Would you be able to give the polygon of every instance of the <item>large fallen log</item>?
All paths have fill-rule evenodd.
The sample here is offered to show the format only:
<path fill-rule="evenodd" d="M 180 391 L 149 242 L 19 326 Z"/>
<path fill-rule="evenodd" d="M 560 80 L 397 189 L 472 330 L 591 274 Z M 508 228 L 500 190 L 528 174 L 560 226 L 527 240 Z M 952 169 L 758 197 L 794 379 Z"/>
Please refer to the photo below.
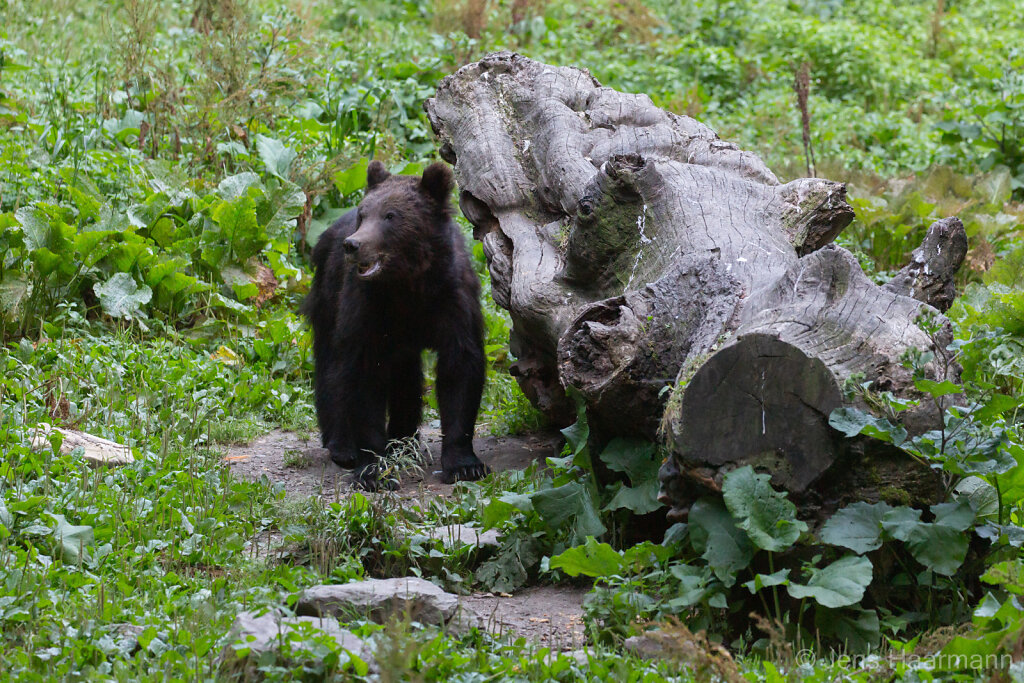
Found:
<path fill-rule="evenodd" d="M 952 278 L 967 247 L 958 219 L 937 222 L 911 264 L 885 287 L 872 284 L 849 252 L 830 243 L 853 218 L 842 183 L 807 178 L 781 184 L 758 157 L 726 142 L 696 120 L 656 108 L 647 96 L 621 93 L 602 86 L 585 70 L 545 65 L 512 53 L 495 53 L 445 78 L 425 106 L 445 159 L 454 165 L 460 189 L 460 204 L 489 260 L 494 300 L 512 314 L 514 373 L 530 400 L 558 421 L 571 414 L 565 388 L 574 386 L 584 398 L 594 432 L 604 438 L 621 435 L 663 439 L 672 451 L 662 470 L 662 496 L 680 516 L 701 487 L 717 487 L 725 470 L 751 463 L 773 473 L 773 483 L 800 496 L 842 462 L 850 462 L 849 446 L 827 423 L 832 410 L 852 401 L 843 385 L 853 377 L 900 396 L 917 397 L 911 372 L 901 362 L 908 349 L 936 350 L 943 335 L 927 334 L 915 321 L 929 303 L 949 307 Z M 925 402 L 902 416 L 911 432 L 927 428 L 939 418 L 934 403 Z M 957 380 L 958 366 L 933 362 L 923 369 L 928 378 Z"/>

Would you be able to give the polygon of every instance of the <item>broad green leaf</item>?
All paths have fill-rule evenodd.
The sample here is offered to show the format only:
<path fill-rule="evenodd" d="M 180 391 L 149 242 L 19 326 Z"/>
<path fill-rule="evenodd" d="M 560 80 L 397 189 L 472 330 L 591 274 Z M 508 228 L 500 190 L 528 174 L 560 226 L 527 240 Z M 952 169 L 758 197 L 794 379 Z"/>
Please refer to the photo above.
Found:
<path fill-rule="evenodd" d="M 959 497 L 967 500 L 972 508 L 977 510 L 977 518 L 995 518 L 998 514 L 999 498 L 995 487 L 981 477 L 971 476 L 965 478 L 958 483 L 954 490 Z"/>
<path fill-rule="evenodd" d="M 405 163 L 403 167 L 396 173 L 399 175 L 421 175 L 426 167 L 425 163 L 419 162 L 414 162 L 410 161 Z"/>
<path fill-rule="evenodd" d="M 366 187 L 367 181 L 367 170 L 369 162 L 367 158 L 362 158 L 349 168 L 334 175 L 333 180 L 335 187 L 342 196 L 348 195 Z"/>
<path fill-rule="evenodd" d="M 882 531 L 881 524 L 882 518 L 893 509 L 884 502 L 872 504 L 857 502 L 837 512 L 826 522 L 821 531 L 821 540 L 826 543 L 847 548 L 861 554 L 877 549 L 882 546 Z"/>
<path fill-rule="evenodd" d="M 254 203 L 250 197 L 246 196 L 232 201 L 220 203 L 214 210 L 212 216 L 219 226 L 221 235 L 226 238 L 237 261 L 245 261 L 259 252 L 267 241 L 267 237 L 260 228 L 257 219 Z"/>
<path fill-rule="evenodd" d="M 981 578 L 984 582 L 1001 586 L 1009 592 L 1018 595 L 1024 595 L 1024 562 L 1019 558 L 994 564 Z"/>
<path fill-rule="evenodd" d="M 32 251 L 31 259 L 37 271 L 44 276 L 48 276 L 59 270 L 66 261 L 64 258 L 45 247 L 41 247 Z"/>
<path fill-rule="evenodd" d="M 174 242 L 184 231 L 180 227 L 178 222 L 171 218 L 165 216 L 158 219 L 150 230 L 149 234 L 156 244 L 165 249 L 171 246 Z"/>
<path fill-rule="evenodd" d="M 902 541 L 907 541 L 913 532 L 921 522 L 921 511 L 907 507 L 901 506 L 885 513 L 883 516 L 881 523 L 884 532 L 894 539 Z"/>
<path fill-rule="evenodd" d="M 208 291 L 211 287 L 194 277 L 181 272 L 174 272 L 163 278 L 157 286 L 157 291 L 169 295 L 173 295 L 186 290 L 193 293 Z"/>
<path fill-rule="evenodd" d="M 738 520 L 737 526 L 744 530 L 757 547 L 773 552 L 784 550 L 792 545 L 807 528 L 807 524 L 796 519 L 796 506 L 769 485 L 770 476 L 766 474 L 757 474 L 750 465 L 728 472 L 724 477 L 722 489 L 724 502 L 733 518 Z"/>
<path fill-rule="evenodd" d="M 753 580 L 741 584 L 753 594 L 765 587 L 770 587 L 788 584 L 790 569 L 784 569 L 771 574 L 756 574 Z"/>
<path fill-rule="evenodd" d="M 844 607 L 858 603 L 863 597 L 865 590 L 872 580 L 873 566 L 868 558 L 848 555 L 822 569 L 811 568 L 811 576 L 806 585 L 790 582 L 787 589 L 791 596 L 798 599 L 810 597 L 823 606 L 833 608 Z"/>
<path fill-rule="evenodd" d="M 850 407 L 841 407 L 831 413 L 829 419 L 829 425 L 849 438 L 862 434 L 897 445 L 903 444 L 907 437 L 906 431 L 900 424 L 894 424 L 883 418 L 879 418 L 858 409 Z"/>
<path fill-rule="evenodd" d="M 267 171 L 271 174 L 285 180 L 288 171 L 297 156 L 296 152 L 278 140 L 258 133 L 255 137 L 255 145 L 258 153 Z"/>
<path fill-rule="evenodd" d="M 560 529 L 566 526 L 571 526 L 580 541 L 587 536 L 600 536 L 607 531 L 601 522 L 593 501 L 587 488 L 581 482 L 571 482 L 562 486 L 542 490 L 532 494 L 531 498 L 534 509 L 538 512 L 543 520 L 554 529 Z"/>
<path fill-rule="evenodd" d="M 848 607 L 838 610 L 819 607 L 815 615 L 815 622 L 823 633 L 833 637 L 841 643 L 844 651 L 854 653 L 866 653 L 877 647 L 881 637 L 880 624 L 877 613 L 873 610 L 866 610 L 855 607 Z"/>
<path fill-rule="evenodd" d="M 506 494 L 500 497 L 491 498 L 481 511 L 480 522 L 484 529 L 496 528 L 510 519 L 518 512 L 529 512 L 533 510 L 532 502 L 529 494 Z"/>
<path fill-rule="evenodd" d="M 965 560 L 970 536 L 952 527 L 939 524 L 930 524 L 922 523 L 915 527 L 906 543 L 908 548 L 915 559 L 929 569 L 941 575 L 952 576 Z"/>
<path fill-rule="evenodd" d="M 980 619 L 987 619 L 995 616 L 1001 606 L 998 600 L 991 593 L 987 592 L 973 613 L 973 617 L 976 621 Z"/>
<path fill-rule="evenodd" d="M 224 282 L 230 286 L 239 300 L 245 300 L 257 296 L 260 292 L 259 287 L 252 277 L 241 268 L 236 266 L 229 265 L 221 268 L 221 276 Z"/>
<path fill-rule="evenodd" d="M 141 203 L 130 206 L 126 217 L 130 225 L 139 228 L 147 228 L 159 221 L 169 209 L 171 205 L 169 197 L 164 192 L 158 192 L 149 196 Z"/>
<path fill-rule="evenodd" d="M 36 508 L 44 505 L 47 500 L 47 496 L 35 495 L 19 500 L 9 501 L 8 508 L 11 512 L 18 513 L 26 513 Z"/>
<path fill-rule="evenodd" d="M 48 247 L 50 242 L 50 219 L 45 213 L 36 207 L 30 206 L 19 208 L 14 215 L 22 227 L 26 247 L 31 251 L 44 247 Z"/>
<path fill-rule="evenodd" d="M 849 407 L 842 407 L 835 410 L 830 414 L 829 421 L 830 426 L 843 434 L 847 438 L 853 437 L 859 435 L 864 427 L 875 420 L 874 416 L 858 409 Z"/>
<path fill-rule="evenodd" d="M 611 470 L 626 473 L 634 486 L 650 481 L 656 481 L 660 464 L 657 458 L 657 446 L 652 442 L 640 439 L 619 437 L 612 440 L 599 455 L 600 459 L 607 464 Z"/>
<path fill-rule="evenodd" d="M 217 191 L 219 196 L 227 202 L 232 202 L 246 195 L 250 187 L 261 187 L 260 177 L 256 173 L 250 172 L 244 172 L 224 179 L 218 184 Z"/>
<path fill-rule="evenodd" d="M 241 314 L 249 313 L 253 310 L 252 307 L 241 302 L 230 299 L 223 296 L 217 292 L 213 292 L 210 296 L 209 304 L 213 307 L 229 310 Z"/>
<path fill-rule="evenodd" d="M 754 549 L 749 540 L 747 534 L 737 527 L 735 521 L 723 504 L 716 499 L 704 498 L 694 502 L 689 515 L 689 526 L 691 543 L 696 551 L 701 553 L 720 581 L 728 587 L 736 583 L 736 573 L 749 565 L 754 553 Z"/>
<path fill-rule="evenodd" d="M 567 574 L 574 577 L 582 574 L 593 578 L 614 576 L 621 573 L 624 564 L 622 555 L 605 543 L 597 543 L 593 537 L 588 537 L 584 545 L 571 548 L 560 554 L 551 558 L 549 564 L 550 569 L 560 569 Z"/>
<path fill-rule="evenodd" d="M 712 571 L 706 567 L 698 567 L 682 564 L 677 564 L 670 567 L 670 572 L 679 582 L 678 595 L 669 602 L 674 607 L 688 607 L 698 604 L 714 592 L 721 585 L 714 582 Z"/>
<path fill-rule="evenodd" d="M 175 257 L 158 262 L 149 268 L 145 274 L 145 281 L 149 286 L 154 287 L 162 282 L 167 278 L 175 273 L 185 270 L 189 266 L 189 261 L 182 257 Z"/>
<path fill-rule="evenodd" d="M 975 521 L 976 513 L 968 501 L 962 499 L 953 502 L 937 504 L 929 508 L 935 517 L 934 524 L 939 524 L 950 527 L 957 531 L 964 531 L 972 527 Z"/>
<path fill-rule="evenodd" d="M 689 532 L 688 524 L 681 522 L 677 522 L 668 528 L 665 532 L 662 544 L 667 547 L 676 544 L 681 543 L 687 539 Z"/>
<path fill-rule="evenodd" d="M 97 231 L 85 231 L 77 233 L 74 238 L 74 247 L 82 261 L 89 266 L 95 265 L 98 261 L 108 254 L 113 246 L 110 240 L 120 233 L 112 231 Z"/>
<path fill-rule="evenodd" d="M 130 318 L 142 316 L 141 306 L 148 303 L 152 297 L 152 290 L 147 286 L 139 287 L 131 275 L 123 272 L 113 274 L 111 278 L 104 283 L 95 285 L 94 292 L 99 299 L 104 312 L 108 315 L 115 318 Z"/>
<path fill-rule="evenodd" d="M 122 241 L 122 242 L 111 244 L 111 247 L 105 258 L 113 266 L 114 270 L 122 273 L 126 273 L 134 268 L 143 254 L 151 253 L 148 245 L 143 241 Z"/>
<path fill-rule="evenodd" d="M 630 547 L 622 551 L 623 561 L 626 566 L 649 567 L 654 564 L 667 562 L 673 558 L 675 554 L 671 548 L 661 544 L 656 544 L 649 541 L 644 542 Z"/>
<path fill-rule="evenodd" d="M 482 564 L 476 573 L 476 578 L 491 591 L 508 592 L 519 588 L 528 581 L 531 569 L 540 561 L 540 543 L 531 535 L 512 535 L 505 541 L 506 545 L 492 558 Z"/>
<path fill-rule="evenodd" d="M 637 515 L 647 514 L 663 506 L 657 499 L 660 488 L 659 481 L 655 478 L 633 487 L 622 485 L 612 499 L 603 509 L 612 510 L 623 508 L 628 509 Z"/>
<path fill-rule="evenodd" d="M 572 455 L 578 455 L 586 447 L 589 436 L 589 427 L 584 416 L 568 427 L 561 430 L 561 432 L 566 439 Z"/>
<path fill-rule="evenodd" d="M 65 562 L 71 564 L 76 564 L 84 558 L 85 549 L 92 545 L 94 538 L 92 526 L 81 526 L 69 524 L 63 515 L 48 513 L 57 522 L 52 535 L 59 545 Z"/>
<path fill-rule="evenodd" d="M 258 215 L 260 223 L 264 225 L 267 233 L 271 235 L 280 235 L 290 241 L 292 236 L 291 232 L 295 227 L 295 219 L 304 211 L 306 204 L 306 195 L 301 188 L 293 183 L 284 180 L 280 182 L 274 181 L 267 186 L 266 201 L 261 205 Z"/>
<path fill-rule="evenodd" d="M 986 423 L 990 421 L 998 415 L 1015 409 L 1021 405 L 1021 399 L 1019 398 L 1002 394 L 993 394 L 978 408 L 973 412 L 972 418 L 982 423 Z"/>
<path fill-rule="evenodd" d="M 265 254 L 275 277 L 278 281 L 283 283 L 287 280 L 299 281 L 303 276 L 303 272 L 288 261 L 286 257 L 275 251 L 270 251 Z"/>
<path fill-rule="evenodd" d="M 947 380 L 941 382 L 925 379 L 917 379 L 914 383 L 917 389 L 933 397 L 940 397 L 952 394 L 961 393 L 963 390 L 961 386 Z"/>
<path fill-rule="evenodd" d="M 1019 500 L 1024 499 L 1024 447 L 1015 444 L 1007 446 L 1007 450 L 1015 460 L 1017 464 L 1009 470 L 998 476 L 998 480 L 1000 488 L 1004 500 Z"/>
<path fill-rule="evenodd" d="M 963 532 L 974 524 L 975 513 L 967 501 L 932 506 L 937 520 L 933 523 L 921 522 L 921 511 L 906 507 L 895 508 L 883 516 L 881 524 L 884 532 L 893 538 L 904 542 L 916 560 L 936 573 L 949 576 L 955 573 L 965 559 L 970 537 Z"/>
<path fill-rule="evenodd" d="M 26 275 L 13 270 L 6 270 L 0 280 L 0 313 L 6 314 L 14 318 L 20 317 L 22 306 L 31 292 L 31 287 L 29 279 Z"/>

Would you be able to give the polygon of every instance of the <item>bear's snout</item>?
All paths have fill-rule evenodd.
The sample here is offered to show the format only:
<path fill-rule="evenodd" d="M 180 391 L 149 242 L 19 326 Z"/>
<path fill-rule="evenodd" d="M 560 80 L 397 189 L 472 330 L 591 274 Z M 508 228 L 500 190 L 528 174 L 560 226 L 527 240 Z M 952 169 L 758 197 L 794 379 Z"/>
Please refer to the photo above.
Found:
<path fill-rule="evenodd" d="M 352 237 L 349 237 L 343 241 L 343 246 L 344 250 L 347 254 L 352 255 L 359 251 L 360 246 L 360 242 L 356 240 Z"/>

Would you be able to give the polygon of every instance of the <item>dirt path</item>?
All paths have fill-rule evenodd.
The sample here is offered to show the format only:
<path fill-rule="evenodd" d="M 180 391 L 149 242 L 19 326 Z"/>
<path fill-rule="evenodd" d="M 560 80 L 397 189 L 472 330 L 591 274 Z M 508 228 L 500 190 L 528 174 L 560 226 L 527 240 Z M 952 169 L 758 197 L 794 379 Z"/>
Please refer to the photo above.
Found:
<path fill-rule="evenodd" d="M 318 436 L 305 439 L 294 433 L 275 430 L 248 444 L 230 446 L 224 459 L 235 476 L 256 481 L 264 474 L 271 482 L 283 484 L 287 495 L 298 497 L 318 495 L 334 498 L 343 497 L 350 488 L 350 471 L 340 468 L 330 460 L 327 450 L 321 447 Z M 544 434 L 505 437 L 483 436 L 474 439 L 474 447 L 479 457 L 494 471 L 525 469 L 533 461 L 557 454 L 562 441 L 560 435 Z M 454 487 L 440 482 L 440 430 L 433 426 L 421 430 L 424 444 L 432 457 L 432 463 L 425 466 L 423 478 L 409 473 L 403 477 L 399 492 L 424 489 L 433 495 L 450 496 Z"/>
<path fill-rule="evenodd" d="M 253 480 L 265 476 L 273 483 L 281 483 L 289 497 L 323 496 L 334 501 L 350 493 L 350 472 L 335 465 L 320 445 L 318 435 L 307 440 L 292 432 L 272 431 L 249 444 L 230 446 L 224 459 L 236 477 Z M 503 631 L 510 630 L 540 645 L 558 650 L 581 648 L 585 641 L 582 602 L 588 589 L 571 586 L 541 586 L 527 588 L 512 596 L 500 596 L 488 593 L 466 596 L 466 603 Z M 525 469 L 534 461 L 558 454 L 563 439 L 557 434 L 533 434 L 507 437 L 480 436 L 474 440 L 474 448 L 481 459 L 494 471 Z M 424 467 L 424 476 L 403 475 L 399 492 L 418 496 L 451 497 L 455 486 L 442 483 L 439 476 L 440 430 L 428 427 L 422 431 L 423 440 L 434 462 Z"/>

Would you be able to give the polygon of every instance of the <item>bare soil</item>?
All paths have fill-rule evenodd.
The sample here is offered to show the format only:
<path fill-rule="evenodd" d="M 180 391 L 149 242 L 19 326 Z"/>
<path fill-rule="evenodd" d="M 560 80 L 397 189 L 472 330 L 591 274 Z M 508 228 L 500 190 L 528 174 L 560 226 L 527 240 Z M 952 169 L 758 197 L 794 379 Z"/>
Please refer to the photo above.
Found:
<path fill-rule="evenodd" d="M 343 498 L 351 492 L 351 472 L 335 465 L 319 442 L 319 434 L 306 437 L 291 432 L 273 431 L 248 444 L 230 446 L 224 460 L 236 477 L 257 481 L 264 476 L 273 484 L 281 484 L 289 497 L 321 496 L 333 501 Z M 514 595 L 477 594 L 464 597 L 467 604 L 487 619 L 496 630 L 512 633 L 554 650 L 580 649 L 585 642 L 582 602 L 588 588 L 575 586 L 538 586 L 524 589 Z M 477 455 L 494 471 L 523 470 L 535 461 L 559 454 L 562 438 L 557 432 L 498 437 L 482 434 L 473 440 Z M 440 431 L 434 426 L 421 430 L 422 440 L 429 457 L 421 475 L 412 473 L 403 474 L 398 493 L 418 497 L 453 497 L 456 487 L 440 481 Z"/>

